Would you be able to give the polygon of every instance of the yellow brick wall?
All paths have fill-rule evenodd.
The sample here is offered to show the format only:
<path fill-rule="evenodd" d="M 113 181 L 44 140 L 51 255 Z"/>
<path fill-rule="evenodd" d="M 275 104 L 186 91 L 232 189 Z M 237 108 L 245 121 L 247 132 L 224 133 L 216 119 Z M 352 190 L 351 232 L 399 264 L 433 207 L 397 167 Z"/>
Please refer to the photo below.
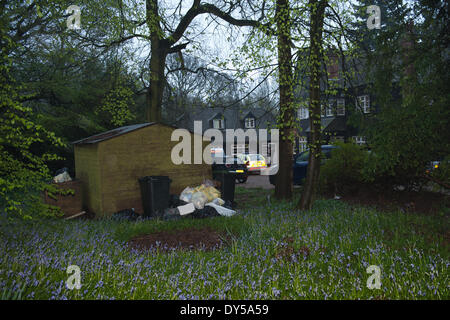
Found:
<path fill-rule="evenodd" d="M 82 183 L 83 205 L 87 207 L 90 212 L 102 212 L 101 190 L 100 167 L 98 156 L 98 145 L 94 144 L 87 144 L 85 145 L 74 145 L 75 163 L 75 171 L 76 179 L 80 180 Z"/>

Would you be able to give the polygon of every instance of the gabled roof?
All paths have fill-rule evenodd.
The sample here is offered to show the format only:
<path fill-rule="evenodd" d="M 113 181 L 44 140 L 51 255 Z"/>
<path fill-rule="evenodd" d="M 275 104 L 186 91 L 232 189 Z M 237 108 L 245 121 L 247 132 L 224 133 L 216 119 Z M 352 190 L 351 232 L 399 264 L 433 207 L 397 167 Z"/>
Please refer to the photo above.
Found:
<path fill-rule="evenodd" d="M 252 111 L 250 111 L 246 113 L 245 116 L 241 119 L 252 118 L 256 118 L 254 114 L 253 115 Z"/>
<path fill-rule="evenodd" d="M 232 129 L 243 128 L 243 115 L 247 116 L 250 112 L 255 118 L 256 126 L 259 128 L 264 129 L 268 127 L 266 122 L 276 124 L 276 118 L 269 110 L 265 110 L 261 108 L 248 108 L 244 109 L 237 106 L 235 107 L 212 107 L 198 108 L 187 114 L 175 124 L 179 127 L 186 128 L 192 132 L 194 121 L 202 121 L 202 125 L 203 131 L 211 127 L 209 121 L 214 119 L 219 115 L 225 119 L 226 119 L 226 129 Z"/>
<path fill-rule="evenodd" d="M 116 137 L 129 132 L 142 128 L 156 124 L 156 122 L 152 122 L 150 123 L 135 124 L 133 125 L 125 126 L 117 128 L 101 133 L 91 136 L 71 143 L 75 145 L 80 144 L 93 144 Z"/>
<path fill-rule="evenodd" d="M 209 121 L 217 119 L 224 119 L 224 115 L 220 112 L 215 113 L 212 117 L 211 117 L 207 120 Z"/>
<path fill-rule="evenodd" d="M 322 132 L 326 132 L 345 131 L 346 129 L 346 121 L 344 117 L 337 116 L 339 117 L 332 117 L 322 118 L 321 121 Z M 306 119 L 306 121 L 301 122 L 301 127 L 305 130 L 303 131 L 307 133 L 311 132 L 311 128 L 309 124 L 309 119 Z M 303 128 L 307 128 L 306 130 Z"/>
<path fill-rule="evenodd" d="M 339 116 L 333 119 L 333 121 L 323 130 L 329 132 L 346 131 L 346 121 L 344 117 L 339 117 Z"/>

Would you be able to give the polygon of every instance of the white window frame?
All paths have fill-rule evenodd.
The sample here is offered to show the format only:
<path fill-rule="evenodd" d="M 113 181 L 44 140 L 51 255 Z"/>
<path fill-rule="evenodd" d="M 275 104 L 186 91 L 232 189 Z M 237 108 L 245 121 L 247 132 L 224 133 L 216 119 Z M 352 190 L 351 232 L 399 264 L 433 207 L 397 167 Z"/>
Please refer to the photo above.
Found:
<path fill-rule="evenodd" d="M 306 150 L 307 148 L 307 138 L 305 136 L 301 136 L 300 138 L 299 136 L 299 152 L 302 152 Z"/>
<path fill-rule="evenodd" d="M 224 129 L 224 119 L 213 119 L 213 128 L 216 129 Z"/>
<path fill-rule="evenodd" d="M 329 117 L 333 116 L 334 114 L 333 112 L 333 108 L 334 100 L 330 100 L 327 106 L 326 111 L 326 116 Z"/>
<path fill-rule="evenodd" d="M 303 107 L 299 109 L 299 117 L 301 120 L 306 119 L 310 118 L 309 117 L 309 110 L 306 108 Z"/>
<path fill-rule="evenodd" d="M 245 128 L 255 128 L 255 118 L 253 118 L 249 117 L 251 118 L 246 118 L 245 121 Z"/>
<path fill-rule="evenodd" d="M 337 100 L 336 114 L 339 116 L 344 116 L 345 114 L 345 99 L 343 98 L 341 98 Z"/>
<path fill-rule="evenodd" d="M 366 144 L 366 137 L 360 136 L 353 136 L 353 139 L 356 144 L 360 146 Z"/>
<path fill-rule="evenodd" d="M 360 95 L 362 96 L 358 96 L 357 101 L 358 105 L 362 108 L 363 113 L 370 113 L 370 96 L 368 95 Z"/>

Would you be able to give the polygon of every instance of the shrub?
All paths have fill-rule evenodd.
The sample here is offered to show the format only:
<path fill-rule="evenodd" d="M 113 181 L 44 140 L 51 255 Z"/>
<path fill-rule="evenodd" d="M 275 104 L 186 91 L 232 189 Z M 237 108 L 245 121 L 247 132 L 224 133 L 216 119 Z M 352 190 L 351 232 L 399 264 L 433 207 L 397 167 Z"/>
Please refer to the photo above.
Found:
<path fill-rule="evenodd" d="M 372 188 L 376 190 L 391 190 L 396 186 L 402 186 L 409 191 L 419 191 L 427 181 L 424 176 L 426 169 L 426 162 L 417 160 L 410 161 L 411 156 L 410 154 L 400 156 L 404 161 L 393 160 L 392 153 L 384 152 L 386 151 L 377 149 L 377 151 L 373 151 L 368 157 L 362 171 L 363 179 L 366 183 L 370 183 Z M 394 164 L 394 161 L 399 162 Z"/>
<path fill-rule="evenodd" d="M 338 148 L 332 150 L 330 160 L 329 158 L 321 168 L 320 181 L 321 190 L 331 192 L 339 193 L 343 194 L 355 191 L 363 182 L 362 170 L 364 166 L 367 156 L 367 152 L 359 146 L 353 143 L 337 143 Z"/>

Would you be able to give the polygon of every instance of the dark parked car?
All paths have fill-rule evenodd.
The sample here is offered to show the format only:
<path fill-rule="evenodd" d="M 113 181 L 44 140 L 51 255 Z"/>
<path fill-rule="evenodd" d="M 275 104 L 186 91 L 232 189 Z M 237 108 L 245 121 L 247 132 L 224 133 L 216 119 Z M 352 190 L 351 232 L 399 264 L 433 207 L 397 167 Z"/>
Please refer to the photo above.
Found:
<path fill-rule="evenodd" d="M 213 157 L 212 171 L 213 179 L 216 179 L 219 173 L 226 171 L 230 173 L 235 175 L 236 179 L 239 183 L 246 183 L 248 176 L 248 170 L 246 164 L 239 158 L 235 156 L 223 156 L 219 158 L 217 157 Z"/>
<path fill-rule="evenodd" d="M 302 184 L 305 178 L 306 180 L 307 169 L 309 158 L 309 151 L 305 151 L 295 156 L 293 163 L 293 184 L 298 185 Z M 331 145 L 322 145 L 321 148 L 322 152 L 323 160 L 329 159 L 331 155 L 331 151 L 338 147 Z M 270 175 L 269 180 L 272 185 L 276 185 L 275 184 L 276 175 Z"/>

